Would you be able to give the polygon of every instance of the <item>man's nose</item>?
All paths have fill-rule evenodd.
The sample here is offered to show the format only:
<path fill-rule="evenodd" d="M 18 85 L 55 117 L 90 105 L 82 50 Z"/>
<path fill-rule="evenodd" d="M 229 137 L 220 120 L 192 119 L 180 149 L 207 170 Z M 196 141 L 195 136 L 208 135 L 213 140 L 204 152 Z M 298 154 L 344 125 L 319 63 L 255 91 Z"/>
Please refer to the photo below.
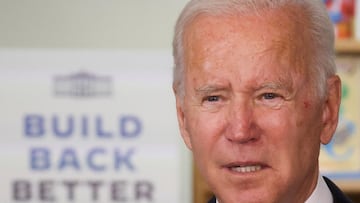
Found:
<path fill-rule="evenodd" d="M 229 109 L 227 121 L 227 127 L 225 132 L 225 136 L 229 141 L 239 143 L 246 143 L 254 141 L 258 139 L 259 134 L 256 129 L 258 128 L 255 121 L 254 114 L 254 107 L 250 102 L 242 101 L 240 102 L 234 102 Z"/>

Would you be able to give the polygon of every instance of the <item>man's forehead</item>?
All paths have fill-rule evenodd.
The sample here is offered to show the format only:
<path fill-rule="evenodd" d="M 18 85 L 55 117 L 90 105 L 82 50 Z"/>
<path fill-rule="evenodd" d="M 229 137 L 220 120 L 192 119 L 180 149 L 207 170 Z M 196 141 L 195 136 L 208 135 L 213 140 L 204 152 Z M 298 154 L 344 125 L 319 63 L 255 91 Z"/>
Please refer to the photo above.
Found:
<path fill-rule="evenodd" d="M 258 31 L 262 29 L 275 30 L 278 35 L 284 34 L 288 36 L 290 34 L 300 34 L 296 31 L 303 28 L 302 24 L 306 24 L 307 22 L 306 18 L 299 9 L 293 8 L 283 7 L 285 8 L 271 9 L 267 9 L 255 12 L 256 11 L 245 13 L 227 13 L 221 14 L 205 13 L 201 13 L 195 16 L 187 25 L 185 32 L 190 29 L 194 33 L 201 34 L 206 37 L 219 37 L 214 34 L 216 30 L 212 30 L 213 26 L 217 27 L 220 31 L 222 27 L 226 27 L 229 32 L 234 31 L 234 33 L 238 32 L 242 30 L 247 30 Z M 254 26 L 255 23 L 259 24 L 268 25 L 262 27 Z M 210 27 L 210 30 L 206 29 Z"/>
<path fill-rule="evenodd" d="M 198 15 L 188 28 L 187 33 L 185 33 L 185 59 L 193 59 L 194 55 L 206 62 L 208 56 L 213 52 L 217 53 L 221 51 L 227 51 L 232 55 L 232 50 L 243 47 L 247 47 L 244 50 L 244 57 L 252 57 L 260 59 L 263 57 L 273 57 L 276 62 L 282 62 L 290 64 L 298 72 L 304 73 L 304 69 L 308 68 L 308 63 L 310 55 L 305 53 L 306 43 L 301 35 L 304 31 L 300 32 L 303 25 L 299 25 L 291 21 L 291 19 L 285 17 L 286 12 L 274 11 L 268 11 L 267 16 L 251 15 L 243 15 L 239 16 L 235 15 L 213 16 L 209 15 Z M 187 64 L 197 62 L 193 61 L 187 61 Z"/>

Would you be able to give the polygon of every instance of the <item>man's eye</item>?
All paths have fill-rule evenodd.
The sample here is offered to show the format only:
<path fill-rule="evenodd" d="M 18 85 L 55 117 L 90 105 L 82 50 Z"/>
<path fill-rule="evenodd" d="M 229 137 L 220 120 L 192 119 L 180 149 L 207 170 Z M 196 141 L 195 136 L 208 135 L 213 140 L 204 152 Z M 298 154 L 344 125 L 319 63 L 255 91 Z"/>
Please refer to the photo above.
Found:
<path fill-rule="evenodd" d="M 262 95 L 263 99 L 269 100 L 274 99 L 280 96 L 274 93 L 265 93 Z"/>
<path fill-rule="evenodd" d="M 276 108 L 274 109 L 280 108 L 283 103 L 284 103 L 284 99 L 282 95 L 275 93 L 271 93 L 271 92 L 269 93 L 264 93 L 260 95 L 259 96 L 256 101 L 257 103 L 258 104 L 272 108 Z"/>
<path fill-rule="evenodd" d="M 210 96 L 206 97 L 205 101 L 210 102 L 216 102 L 220 100 L 220 97 L 218 96 Z"/>

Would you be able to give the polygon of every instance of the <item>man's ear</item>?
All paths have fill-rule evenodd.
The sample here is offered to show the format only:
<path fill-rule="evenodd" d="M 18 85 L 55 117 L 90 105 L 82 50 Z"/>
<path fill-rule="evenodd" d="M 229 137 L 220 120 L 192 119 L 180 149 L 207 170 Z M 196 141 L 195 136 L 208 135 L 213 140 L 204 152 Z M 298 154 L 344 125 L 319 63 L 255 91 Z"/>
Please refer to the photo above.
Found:
<path fill-rule="evenodd" d="M 191 142 L 190 135 L 187 130 L 187 122 L 184 109 L 183 98 L 178 98 L 181 96 L 177 95 L 176 96 L 176 107 L 178 123 L 181 135 L 187 147 L 191 150 L 192 150 L 192 146 Z"/>
<path fill-rule="evenodd" d="M 322 144 L 326 144 L 330 142 L 332 137 L 335 132 L 338 122 L 339 115 L 339 111 L 341 100 L 341 81 L 339 77 L 340 76 L 335 75 L 327 79 L 327 94 L 325 98 L 324 108 L 322 117 L 323 129 L 322 133 L 320 137 L 320 140 Z"/>

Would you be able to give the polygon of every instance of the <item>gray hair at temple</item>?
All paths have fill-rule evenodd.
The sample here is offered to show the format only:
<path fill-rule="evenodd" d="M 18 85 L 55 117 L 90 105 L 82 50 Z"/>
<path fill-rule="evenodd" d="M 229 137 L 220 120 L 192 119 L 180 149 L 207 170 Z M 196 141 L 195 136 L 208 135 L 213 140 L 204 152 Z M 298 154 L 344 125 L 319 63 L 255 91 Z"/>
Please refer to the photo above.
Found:
<path fill-rule="evenodd" d="M 174 71 L 173 74 L 173 88 L 176 95 L 183 99 L 185 93 L 184 84 L 185 79 L 184 70 L 184 50 L 183 43 L 185 28 L 200 14 L 215 16 L 223 16 L 235 14 L 242 15 L 259 13 L 260 15 L 262 10 L 285 8 L 288 6 L 292 6 L 300 10 L 303 15 L 308 18 L 306 22 L 305 29 L 308 33 L 310 42 L 307 43 L 312 47 L 306 47 L 310 54 L 307 54 L 308 62 L 310 67 L 309 69 L 311 80 L 315 86 L 315 94 L 321 99 L 325 97 L 327 86 L 327 78 L 335 74 L 336 72 L 334 48 L 334 33 L 333 26 L 329 19 L 326 9 L 322 0 L 191 0 L 185 7 L 177 20 L 173 42 Z"/>

